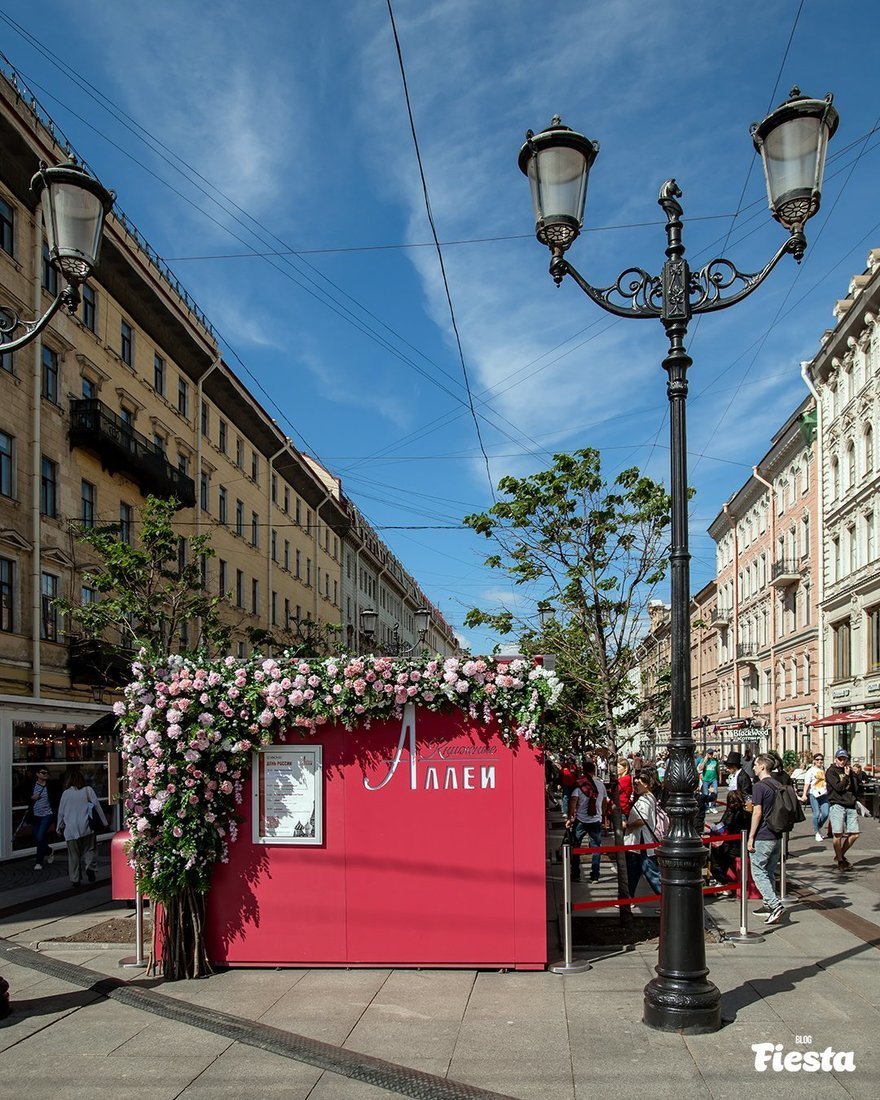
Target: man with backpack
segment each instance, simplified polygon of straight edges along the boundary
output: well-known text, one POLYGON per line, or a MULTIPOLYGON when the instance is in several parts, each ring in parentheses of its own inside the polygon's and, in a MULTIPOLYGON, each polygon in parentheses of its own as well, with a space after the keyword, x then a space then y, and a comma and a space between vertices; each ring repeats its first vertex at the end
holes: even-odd
POLYGON ((753 878, 761 894, 767 914, 765 924, 777 924, 785 911, 775 889, 776 872, 780 853, 782 834, 789 832, 797 820, 803 820, 803 813, 793 785, 780 783, 772 774, 775 762, 769 754, 761 754, 754 761, 756 780, 752 789, 753 809, 748 841, 753 878))
MULTIPOLYGON (((595 763, 591 760, 584 764, 583 773, 570 797, 566 823, 566 827, 574 827, 574 848, 580 848, 586 836, 589 836, 590 847, 600 847, 602 838, 602 827, 604 804, 607 798, 607 792, 603 782, 595 777, 595 763)), ((590 878, 592 882, 598 881, 601 863, 600 853, 594 853, 592 857, 590 878)), ((581 871, 580 856, 574 855, 571 862, 571 881, 580 881, 581 871)))

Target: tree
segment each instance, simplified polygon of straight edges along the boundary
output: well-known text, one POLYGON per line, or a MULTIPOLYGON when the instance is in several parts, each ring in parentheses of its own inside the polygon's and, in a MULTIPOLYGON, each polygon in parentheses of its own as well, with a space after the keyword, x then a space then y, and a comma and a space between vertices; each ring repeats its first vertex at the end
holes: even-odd
POLYGON ((224 597, 209 595, 203 583, 207 560, 214 555, 208 533, 183 540, 172 524, 178 506, 175 500, 149 496, 140 511, 140 534, 137 543, 121 542, 119 524, 93 527, 74 525, 75 536, 95 551, 101 561, 86 570, 85 582, 99 597, 88 604, 59 599, 55 603, 80 628, 87 639, 101 640, 108 650, 131 654, 143 647, 157 658, 170 652, 222 652, 229 647, 230 628, 221 621, 220 609, 224 597))
POLYGON ((623 471, 610 484, 602 477, 600 453, 593 448, 554 456, 551 468, 523 478, 504 477, 497 488, 505 495, 488 512, 466 516, 463 522, 495 544, 497 550, 486 559, 487 565, 507 574, 517 585, 527 586, 554 605, 553 622, 536 632, 532 621, 506 608, 495 610, 472 609, 465 618, 467 626, 487 625, 503 635, 517 634, 531 645, 537 636, 555 656, 564 685, 558 708, 570 723, 593 727, 599 741, 615 748, 617 723, 630 724, 638 706, 637 687, 631 674, 638 663, 638 646, 645 629, 645 608, 667 569, 667 529, 670 519, 670 500, 664 488, 632 467, 623 471))
POLYGON ((256 648, 284 652, 293 657, 309 658, 331 656, 340 652, 340 643, 342 632, 342 625, 314 621, 310 617, 283 627, 259 628, 250 627, 245 630, 251 644, 256 648))

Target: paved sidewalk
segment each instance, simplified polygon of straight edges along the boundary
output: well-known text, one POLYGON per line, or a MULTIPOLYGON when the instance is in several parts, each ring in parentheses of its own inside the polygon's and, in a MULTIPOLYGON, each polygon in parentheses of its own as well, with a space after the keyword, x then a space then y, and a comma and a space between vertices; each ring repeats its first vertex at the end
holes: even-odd
MULTIPOLYGON (((11 984, 15 1013, 0 1025, 0 1096, 44 1100, 93 1099, 100 1090, 123 1100, 284 1095, 291 1100, 361 1100, 404 1095, 445 1098, 481 1095, 475 1089, 521 1100, 585 1100, 621 1092, 647 1100, 669 1096, 739 1100, 752 1086, 779 1098, 801 1096, 872 1098, 880 1095, 880 984, 876 979, 880 938, 880 833, 870 820, 853 855, 859 869, 848 876, 832 870, 830 845, 820 845, 804 832, 793 840, 790 879, 825 899, 793 906, 760 945, 707 944, 711 977, 721 989, 726 1026, 716 1035, 691 1037, 658 1033, 641 1025, 642 988, 652 976, 657 953, 650 945, 595 957, 591 971, 564 978, 548 973, 420 970, 229 970, 199 982, 166 983, 117 968, 125 947, 107 951, 54 948, 35 957, 77 964, 77 982, 24 965, 24 953, 11 961, 6 947, 49 940, 122 913, 121 904, 108 902, 106 887, 0 919, 0 970, 11 984), (853 1051, 855 1072, 755 1072, 752 1045, 779 1042, 786 1050, 853 1051), (241 1019, 224 1033, 225 1018, 217 1012, 241 1019), (190 1022, 168 1018, 178 1006, 190 1022), (839 924, 840 917, 855 917, 854 927, 839 924), (796 1046, 796 1036, 811 1036, 806 1045, 796 1046), (145 997, 154 997, 151 1012, 143 1008, 145 997)), ((736 902, 720 899, 710 905, 721 926, 738 924, 736 902)), ((558 864, 549 863, 552 881, 558 878, 558 864)))

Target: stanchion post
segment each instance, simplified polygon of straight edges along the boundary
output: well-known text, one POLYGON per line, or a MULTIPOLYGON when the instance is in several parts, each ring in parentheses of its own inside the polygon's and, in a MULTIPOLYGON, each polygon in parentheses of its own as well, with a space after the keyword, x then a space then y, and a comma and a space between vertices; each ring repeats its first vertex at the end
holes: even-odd
POLYGON ((764 942, 764 937, 755 932, 750 932, 748 928, 748 890, 749 868, 748 837, 747 830, 742 830, 740 841, 740 927, 738 933, 728 934, 724 937, 726 941, 741 944, 764 942))
POLYGON ((789 833, 782 833, 780 840, 779 881, 778 895, 780 902, 783 906, 788 906, 796 903, 798 899, 788 894, 787 889, 787 864, 789 841, 789 833))
POLYGON ((136 888, 135 911, 136 937, 136 954, 132 956, 127 956, 119 961, 119 966, 123 968, 142 969, 146 967, 147 961, 144 955, 143 898, 140 890, 136 888))
POLYGON ((552 964, 549 968, 550 972, 557 974, 569 974, 585 972, 591 969, 590 964, 583 959, 573 959, 572 954, 571 876, 571 844, 562 843, 563 857, 562 869, 563 873, 563 949, 564 957, 562 962, 552 964))

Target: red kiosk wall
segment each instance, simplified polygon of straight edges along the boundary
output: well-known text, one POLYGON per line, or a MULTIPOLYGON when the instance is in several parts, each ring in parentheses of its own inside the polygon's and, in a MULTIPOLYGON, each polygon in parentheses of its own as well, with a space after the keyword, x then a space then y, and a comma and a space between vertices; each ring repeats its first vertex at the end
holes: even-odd
MULTIPOLYGON (((369 729, 349 732, 329 725, 305 741, 323 746, 324 838, 323 846, 261 845, 252 842, 250 783, 245 790, 239 839, 230 846, 230 862, 217 869, 209 897, 207 938, 212 961, 227 965, 405 966, 542 968, 546 961, 544 777, 541 753, 524 741, 508 749, 495 726, 476 724, 460 713, 445 715, 419 710, 416 717, 416 750, 414 767, 400 721, 376 723, 369 729)), ((286 743, 303 741, 294 731, 286 743)))

